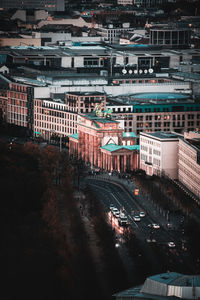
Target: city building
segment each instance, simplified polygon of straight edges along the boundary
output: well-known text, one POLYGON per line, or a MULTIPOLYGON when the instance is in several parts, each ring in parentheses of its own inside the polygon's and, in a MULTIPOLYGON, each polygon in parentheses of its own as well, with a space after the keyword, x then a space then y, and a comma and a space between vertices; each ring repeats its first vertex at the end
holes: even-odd
POLYGON ((111 44, 117 44, 119 43, 121 34, 127 32, 132 31, 135 29, 132 27, 130 27, 130 23, 126 22, 128 23, 123 23, 119 25, 120 24, 111 24, 103 25, 98 28, 99 32, 103 37, 105 42, 111 44))
POLYGON ((22 0, 1 0, 0 4, 0 8, 5 10, 10 9, 15 9, 13 8, 20 9, 44 9, 50 11, 64 11, 65 7, 65 3, 64 0, 44 0, 46 1, 38 0, 31 0, 33 1, 26 0, 20 1, 22 0))
POLYGON ((2 75, 0 73, 0 119, 3 121, 7 121, 7 107, 8 97, 7 92, 8 94, 9 85, 11 81, 7 79, 2 75))
POLYGON ((164 0, 134 0, 134 5, 145 7, 159 7, 157 6, 162 5, 166 3, 168 1, 164 0))
POLYGON ((184 135, 184 139, 179 139, 178 152, 178 180, 185 186, 195 195, 200 199, 200 131, 195 131, 197 132, 188 132, 190 133, 185 132, 184 135))
POLYGON ((11 82, 9 85, 9 89, 7 92, 7 122, 13 124, 27 128, 27 129, 30 133, 33 131, 34 117, 33 110, 34 112, 34 106, 33 102, 34 92, 33 87, 29 86, 25 84, 15 83, 11 82))
POLYGON ((185 131, 193 131, 200 126, 200 104, 190 100, 188 95, 176 93, 177 94, 169 93, 145 93, 141 94, 130 96, 108 98, 106 108, 112 109, 113 117, 121 123, 121 127, 124 128, 125 132, 135 132, 138 139, 141 132, 151 133, 152 132, 163 131, 167 132, 174 131, 178 133, 182 133, 185 131))
POLYGON ((7 119, 7 90, 1 88, 0 91, 0 119, 6 121, 7 119))
POLYGON ((134 0, 117 0, 117 4, 120 5, 126 6, 129 5, 133 5, 134 4, 134 0))
POLYGON ((152 26, 150 29, 150 44, 153 45, 161 45, 164 47, 176 49, 177 48, 189 48, 191 45, 191 29, 189 28, 182 28, 175 25, 177 24, 169 25, 164 25, 160 24, 162 25, 152 26))
POLYGON ((81 159, 92 167, 96 167, 110 172, 114 171, 123 172, 135 170, 139 168, 139 146, 134 144, 135 140, 135 134, 128 134, 124 133, 118 122, 112 119, 109 111, 103 111, 99 108, 92 113, 87 115, 82 115, 78 117, 77 129, 77 133, 69 136, 69 152, 71 156, 81 159))
POLYGON ((32 38, 32 36, 24 38, 25 37, 20 37, 22 36, 15 33, 13 35, 9 33, 10 34, 4 33, 6 34, 1 34, 0 39, 0 46, 3 47, 20 46, 24 45, 27 46, 32 46, 37 47, 41 46, 41 39, 39 38, 32 38))
POLYGON ((178 145, 179 139, 177 134, 169 132, 163 132, 159 131, 159 132, 148 133, 142 132, 140 134, 140 169, 145 170, 146 174, 151 176, 154 175, 159 175, 157 176, 166 175, 173 179, 178 179, 178 166, 177 168, 178 160, 178 145))
POLYGON ((200 275, 184 275, 180 273, 172 272, 168 272, 151 276, 146 279, 143 285, 131 288, 121 292, 119 292, 113 295, 117 300, 125 300, 129 299, 133 300, 137 300, 141 299, 146 300, 157 300, 180 299, 199 299, 200 295, 200 275))
POLYGON ((71 134, 77 133, 77 124, 78 114, 83 113, 87 113, 92 112, 97 104, 104 108, 106 103, 106 98, 105 94, 99 93, 87 93, 73 92, 75 93, 57 94, 51 94, 51 98, 46 99, 34 98, 34 135, 37 136, 38 134, 46 140, 50 140, 52 135, 58 135, 62 137, 65 137, 71 134))
POLYGON ((79 113, 88 113, 93 112, 97 104, 100 105, 102 109, 105 109, 106 107, 106 95, 102 93, 98 92, 93 93, 91 92, 68 92, 70 93, 66 93, 65 97, 66 103, 66 109, 70 111, 73 111, 79 113))

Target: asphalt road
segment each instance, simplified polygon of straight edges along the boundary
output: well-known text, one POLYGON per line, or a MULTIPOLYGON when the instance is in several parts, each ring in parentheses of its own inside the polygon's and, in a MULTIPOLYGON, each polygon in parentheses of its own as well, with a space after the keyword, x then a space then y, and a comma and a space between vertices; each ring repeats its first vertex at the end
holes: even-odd
MULTIPOLYGON (((95 194, 104 207, 106 212, 110 211, 109 210, 110 204, 112 204, 119 209, 123 209, 128 217, 130 224, 131 229, 134 233, 148 249, 148 245, 147 240, 149 243, 155 243, 167 256, 172 257, 169 259, 177 261, 175 263, 181 264, 185 263, 186 267, 188 264, 188 269, 192 268, 190 259, 184 249, 185 245, 183 243, 183 236, 181 231, 176 229, 170 229, 163 225, 163 219, 161 215, 154 212, 150 206, 144 208, 144 201, 138 204, 138 200, 119 184, 119 183, 103 180, 99 177, 93 177, 91 176, 84 179, 85 183, 89 184, 95 194), (134 221, 133 216, 138 215, 140 211, 144 211, 146 215, 138 222, 134 221), (160 224, 160 229, 151 229, 148 225, 153 223, 160 224), (170 242, 175 242, 175 247, 173 248, 169 247, 168 244, 170 242)), ((152 258, 156 263, 156 258, 152 258)))

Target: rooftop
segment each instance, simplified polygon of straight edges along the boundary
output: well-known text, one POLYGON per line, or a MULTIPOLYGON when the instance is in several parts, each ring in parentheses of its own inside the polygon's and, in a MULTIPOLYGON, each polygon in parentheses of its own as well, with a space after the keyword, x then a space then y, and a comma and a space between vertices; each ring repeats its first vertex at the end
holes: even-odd
POLYGON ((145 135, 149 137, 155 138, 159 140, 177 140, 178 142, 178 136, 180 135, 170 132, 166 132, 159 131, 155 132, 145 133, 141 132, 140 135, 145 135))
POLYGON ((109 144, 106 145, 100 148, 106 150, 110 152, 111 152, 123 149, 130 150, 130 151, 135 150, 140 150, 140 146, 138 145, 126 145, 128 146, 123 145, 109 144))
POLYGON ((188 143, 192 144, 191 145, 199 150, 200 150, 200 139, 187 139, 188 143))
POLYGON ((200 293, 199 291, 200 283, 200 275, 185 275, 178 273, 172 272, 165 273, 154 275, 147 278, 142 286, 134 287, 136 288, 131 288, 113 295, 117 297, 117 299, 141 299, 162 300, 166 300, 168 299, 173 300, 181 298, 182 299, 194 299, 194 292, 195 294, 195 299, 197 299, 200 293))
POLYGON ((179 93, 139 93, 141 94, 136 94, 132 96, 134 100, 135 99, 143 99, 160 100, 168 100, 183 99, 187 99, 191 96, 179 93))
POLYGON ((96 91, 98 92, 66 92, 66 94, 74 95, 79 96, 93 96, 98 95, 101 96, 99 95, 103 96, 105 94, 100 92, 96 91))
POLYGON ((70 137, 78 140, 79 138, 79 134, 78 133, 75 133, 70 135, 68 136, 70 137))
POLYGON ((135 138, 136 136, 137 135, 133 132, 123 132, 123 138, 126 138, 130 137, 135 138))

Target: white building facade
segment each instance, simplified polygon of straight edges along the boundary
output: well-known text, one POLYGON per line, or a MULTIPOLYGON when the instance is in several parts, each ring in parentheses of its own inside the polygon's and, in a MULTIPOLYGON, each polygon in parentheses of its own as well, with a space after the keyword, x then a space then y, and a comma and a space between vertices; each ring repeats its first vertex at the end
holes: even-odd
POLYGON ((164 174, 173 179, 177 179, 178 175, 178 166, 177 168, 178 161, 178 135, 170 132, 162 132, 158 131, 160 132, 148 133, 140 132, 140 169, 145 170, 146 174, 151 176, 156 175, 160 176, 164 174))

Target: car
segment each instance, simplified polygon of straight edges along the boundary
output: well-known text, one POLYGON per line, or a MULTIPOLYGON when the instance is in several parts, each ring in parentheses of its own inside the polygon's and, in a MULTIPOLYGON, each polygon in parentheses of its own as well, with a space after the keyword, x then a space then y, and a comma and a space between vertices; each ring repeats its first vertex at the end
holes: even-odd
POLYGON ((113 215, 118 218, 120 215, 120 213, 118 209, 114 207, 112 210, 113 215))
POLYGON ((151 224, 149 224, 148 227, 156 229, 159 229, 160 227, 160 225, 155 223, 151 224))
POLYGON ((133 217, 133 220, 137 222, 141 220, 139 216, 137 216, 137 215, 133 217))
POLYGON ((114 208, 116 207, 112 204, 110 204, 110 207, 109 207, 112 212, 113 207, 114 208))
POLYGON ((172 229, 172 225, 173 224, 170 223, 166 224, 167 228, 172 229))
POLYGON ((140 217, 144 217, 145 216, 145 212, 141 211, 139 214, 140 217))
POLYGON ((159 229, 160 227, 160 225, 158 224, 153 223, 152 226, 154 229, 159 229))
POLYGON ((123 213, 120 213, 120 215, 118 221, 120 226, 127 225, 128 221, 128 220, 127 216, 123 213))
POLYGON ((168 246, 171 248, 174 248, 176 246, 174 242, 168 242, 168 246))

